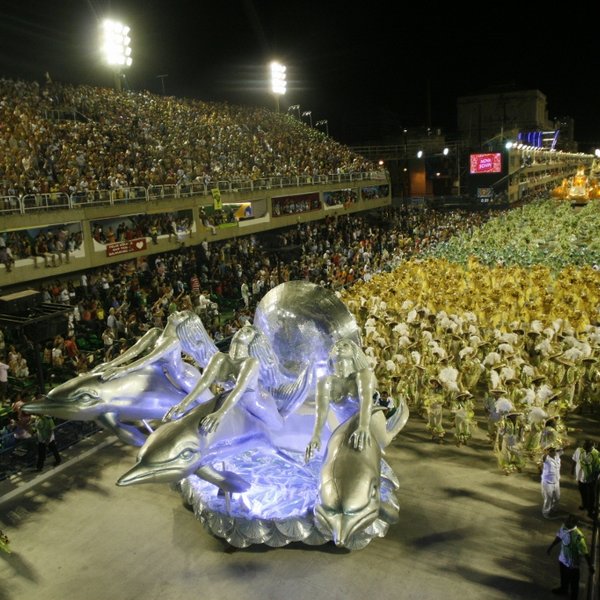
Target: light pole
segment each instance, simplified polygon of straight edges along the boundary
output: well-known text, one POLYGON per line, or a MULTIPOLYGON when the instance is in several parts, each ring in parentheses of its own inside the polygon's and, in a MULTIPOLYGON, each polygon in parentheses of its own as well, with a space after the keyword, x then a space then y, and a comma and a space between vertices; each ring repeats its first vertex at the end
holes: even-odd
POLYGON ((126 67, 130 67, 132 63, 129 32, 131 28, 119 22, 106 19, 101 23, 101 49, 105 62, 113 68, 114 74, 115 87, 117 91, 122 91, 122 69, 126 67))
POLYGON ((162 74, 157 76, 157 78, 161 80, 162 95, 165 96, 165 83, 164 81, 167 76, 168 78, 168 74, 162 74))
POLYGON ((312 112, 310 111, 304 111, 303 113, 302 111, 302 116, 308 116, 309 118, 310 125, 311 129, 313 127, 312 116, 312 112))
POLYGON ((461 175, 460 154, 461 150, 459 145, 457 143, 456 148, 456 158, 457 180, 456 178, 457 186, 457 195, 460 196, 461 194, 461 175))
POLYGON ((316 128, 317 127, 320 126, 324 126, 325 128, 326 135, 329 137, 328 123, 328 120, 324 119, 325 120, 320 120, 315 123, 316 128))
POLYGON ((290 105, 288 108, 288 113, 291 111, 296 111, 297 115, 297 119, 300 121, 301 120, 300 111, 300 105, 298 104, 294 104, 296 105, 290 105))
POLYGON ((287 85, 286 80, 286 67, 283 65, 276 61, 272 61, 270 65, 271 75, 271 89, 275 97, 276 105, 276 112, 279 113, 279 96, 284 95, 286 92, 287 85))

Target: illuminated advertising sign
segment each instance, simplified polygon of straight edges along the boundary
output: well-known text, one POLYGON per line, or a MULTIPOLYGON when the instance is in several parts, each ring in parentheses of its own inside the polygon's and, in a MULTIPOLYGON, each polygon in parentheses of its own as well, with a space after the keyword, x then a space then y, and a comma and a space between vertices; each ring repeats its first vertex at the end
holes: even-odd
POLYGON ((502 168, 501 153, 488 153, 484 154, 470 154, 470 174, 477 174, 498 173, 502 173, 502 168))

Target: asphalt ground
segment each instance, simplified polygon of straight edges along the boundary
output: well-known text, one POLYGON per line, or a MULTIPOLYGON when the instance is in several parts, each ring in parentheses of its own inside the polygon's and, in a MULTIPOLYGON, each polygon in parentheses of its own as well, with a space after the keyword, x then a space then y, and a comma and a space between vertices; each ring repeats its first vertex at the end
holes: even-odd
MULTIPOLYGON (((449 435, 445 444, 433 444, 421 418, 412 414, 407 425, 387 450, 386 459, 400 479, 400 519, 383 538, 376 538, 363 550, 349 551, 330 544, 319 546, 292 544, 278 549, 259 545, 240 550, 209 534, 184 505, 181 496, 166 484, 149 484, 120 488, 114 482, 135 463, 136 450, 101 432, 65 452, 60 467, 47 466, 43 473, 26 472, 0 483, 0 527, 9 535, 12 554, 0 554, 0 600, 42 599, 47 600, 162 600, 194 598, 213 600, 229 597, 251 600, 433 599, 464 600, 539 599, 552 597, 550 590, 558 585, 558 547, 550 557, 545 553, 563 519, 547 520, 541 516, 542 499, 537 468, 529 466, 522 472, 506 476, 499 470, 486 435, 483 418, 469 446, 456 447, 449 435)), ((578 509, 579 494, 570 470, 571 446, 563 455, 561 511, 579 513, 588 543, 591 535, 591 521, 578 509)), ((571 443, 584 436, 600 440, 599 415, 573 416, 569 420, 571 443)), ((584 597, 587 567, 583 567, 580 599, 584 597)))

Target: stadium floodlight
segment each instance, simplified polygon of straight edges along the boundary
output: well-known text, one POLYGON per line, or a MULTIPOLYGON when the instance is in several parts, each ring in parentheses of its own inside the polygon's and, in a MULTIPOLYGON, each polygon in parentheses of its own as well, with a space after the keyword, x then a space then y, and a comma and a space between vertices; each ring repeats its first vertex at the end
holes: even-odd
POLYGON ((271 75, 271 88, 272 92, 275 96, 276 102, 276 109, 279 113, 279 96, 284 95, 286 92, 287 85, 286 80, 286 66, 276 61, 272 61, 270 65, 271 75))
POLYGON ((126 67, 130 67, 132 63, 131 39, 129 36, 130 28, 122 23, 105 18, 101 25, 101 50, 105 63, 114 69, 115 77, 115 86, 119 91, 121 88, 121 70, 126 67))
POLYGON ((298 104, 294 104, 296 105, 290 105, 288 108, 288 113, 292 111, 296 111, 297 115, 297 119, 300 121, 301 120, 300 111, 300 105, 298 104))
POLYGON ((310 125, 311 129, 313 127, 312 116, 312 111, 303 111, 302 114, 303 117, 308 116, 309 118, 310 125))
POLYGON ((322 120, 320 120, 315 123, 315 127, 324 126, 325 128, 326 135, 329 136, 328 121, 329 120, 324 119, 322 120))

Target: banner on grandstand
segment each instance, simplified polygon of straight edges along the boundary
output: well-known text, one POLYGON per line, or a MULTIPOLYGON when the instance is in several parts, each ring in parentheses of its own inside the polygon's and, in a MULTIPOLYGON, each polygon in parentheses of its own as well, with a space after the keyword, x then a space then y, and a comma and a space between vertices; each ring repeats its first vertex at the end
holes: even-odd
POLYGON ((109 257, 122 254, 141 251, 147 249, 147 240, 144 238, 134 239, 125 241, 108 244, 106 247, 106 256, 109 257))
POLYGON ((211 192, 213 199, 213 206, 214 210, 222 210, 222 203, 220 191, 218 188, 213 188, 211 192))

